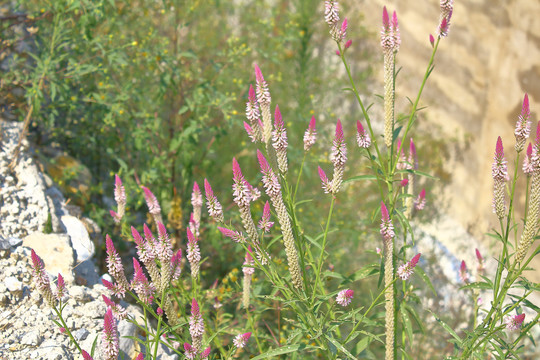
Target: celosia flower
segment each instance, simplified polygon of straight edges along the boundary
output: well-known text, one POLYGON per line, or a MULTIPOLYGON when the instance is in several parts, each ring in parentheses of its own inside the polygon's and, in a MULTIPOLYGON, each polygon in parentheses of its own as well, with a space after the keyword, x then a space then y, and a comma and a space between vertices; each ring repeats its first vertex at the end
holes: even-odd
POLYGON ((450 25, 450 21, 452 16, 452 11, 451 11, 447 14, 449 15, 444 16, 441 21, 439 27, 439 38, 443 37, 447 37, 449 32, 450 25))
POLYGON ((157 315, 159 316, 163 316, 164 313, 162 308, 160 307, 158 307, 156 311, 157 315))
POLYGON ((203 203, 203 199, 201 191, 197 182, 194 182, 192 194, 191 199, 192 206, 193 208, 194 219, 197 225, 197 230, 199 226, 201 218, 201 211, 203 203))
POLYGON ((189 321, 189 331, 192 338, 194 347, 198 349, 204 333, 205 332, 204 321, 200 312, 199 306, 196 300, 192 299, 191 314, 189 321))
POLYGON ((434 47, 434 44, 435 40, 432 34, 429 35, 429 40, 432 47, 434 47))
POLYGON ((338 37, 340 41, 344 41, 346 37, 346 35, 348 24, 346 17, 343 22, 340 30, 338 34, 338 37))
POLYGON ((108 308, 104 318, 104 327, 102 339, 102 354, 105 360, 116 360, 118 356, 119 350, 119 344, 118 337, 117 324, 112 312, 112 308, 108 308))
POLYGON ((533 147, 531 143, 529 143, 524 160, 522 169, 524 173, 525 174, 529 177, 532 176, 533 172, 532 156, 533 154, 533 147))
POLYGON ((530 114, 528 94, 525 94, 522 106, 521 114, 518 116, 518 120, 516 124, 515 132, 516 143, 515 148, 517 152, 521 152, 524 148, 525 143, 529 136, 530 132, 530 127, 531 123, 529 120, 530 114))
POLYGON ((403 148, 401 140, 397 140, 397 146, 398 162, 396 165, 396 169, 401 170, 405 170, 407 167, 407 160, 403 150, 403 148))
POLYGON ((400 181, 400 186, 402 187, 406 187, 408 185, 409 181, 407 178, 405 178, 400 181))
POLYGON ((255 270, 253 266, 254 264, 254 260, 251 254, 252 251, 250 246, 248 246, 248 251, 246 252, 245 259, 242 270, 244 275, 243 282, 243 305, 246 310, 249 306, 250 300, 250 292, 252 276, 255 270))
POLYGON ((51 307, 55 307, 55 298, 51 290, 49 277, 45 269, 44 264, 41 258, 37 255, 33 249, 31 249, 31 256, 33 272, 34 281, 39 291, 43 297, 51 307))
POLYGON ((504 151, 501 137, 499 136, 497 141, 494 162, 492 166, 492 176, 494 180, 494 189, 493 208, 493 212, 496 213, 498 218, 501 219, 504 217, 506 209, 505 202, 505 182, 507 181, 508 175, 506 161, 504 158, 504 151))
POLYGON ((356 137, 358 145, 361 148, 369 148, 371 144, 371 140, 369 135, 365 129, 363 127, 360 121, 358 119, 357 124, 357 132, 356 137))
POLYGON ((354 295, 354 291, 349 289, 345 289, 341 291, 340 291, 337 296, 336 298, 336 302, 343 307, 348 306, 351 302, 354 295))
POLYGON ((209 355, 211 351, 211 349, 212 348, 208 347, 201 353, 201 356, 200 354, 201 359, 205 359, 208 358, 209 355))
POLYGON ((251 199, 251 194, 249 190, 245 185, 246 181, 241 171, 241 169, 236 159, 233 157, 233 190, 234 202, 240 207, 248 207, 250 203, 251 199))
POLYGON ((246 126, 246 123, 244 123, 246 130, 254 142, 262 140, 262 129, 259 124, 261 115, 260 112, 255 91, 251 83, 248 94, 248 101, 246 104, 246 116, 250 124, 247 124, 251 130, 251 135, 246 126))
POLYGON ((401 43, 399 28, 398 24, 397 15, 395 11, 394 11, 391 22, 386 7, 384 7, 383 10, 381 37, 381 46, 384 52, 393 53, 398 51, 401 43))
POLYGON ((384 202, 381 202, 381 219, 380 232, 383 237, 384 241, 391 241, 394 236, 395 236, 394 229, 390 216, 384 202))
POLYGON ((149 211, 150 214, 155 215, 161 214, 161 209, 158 201, 154 194, 146 187, 142 186, 142 187, 144 194, 145 200, 147 204, 149 211))
POLYGON ((144 356, 143 353, 139 353, 135 360, 144 360, 144 356))
POLYGON ((275 130, 273 132, 272 138, 273 142, 273 146, 276 151, 276 155, 277 157, 279 170, 283 173, 286 173, 288 169, 287 156, 287 152, 288 142, 287 135, 285 127, 279 107, 276 104, 274 126, 275 130))
POLYGON ((246 132, 250 138, 252 142, 256 142, 257 140, 256 136, 253 129, 252 128, 248 123, 244 121, 243 124, 246 131, 246 132))
POLYGON ((110 282, 105 279, 102 279, 102 284, 114 295, 118 297, 122 297, 125 296, 125 288, 118 285, 119 284, 114 284, 110 282))
POLYGON ((102 297, 105 303, 112 311, 112 312, 116 319, 121 320, 126 319, 128 314, 126 309, 120 305, 116 303, 106 296, 102 294, 102 297))
POLYGON ((65 333, 66 331, 67 330, 63 327, 60 327, 59 329, 60 333, 65 333))
POLYGON ((396 11, 393 12, 392 21, 392 33, 394 46, 393 51, 395 52, 399 51, 399 49, 401 42, 400 33, 399 29, 397 16, 396 11))
POLYGON ((409 279, 413 272, 415 267, 417 264, 420 258, 421 254, 420 253, 416 255, 415 255, 410 261, 405 264, 401 265, 398 269, 396 273, 398 277, 405 281, 409 279))
POLYGON ((307 153, 316 142, 316 134, 317 136, 316 127, 316 120, 314 116, 312 116, 308 127, 305 132, 303 140, 304 142, 304 149, 307 153))
POLYGON ((231 238, 234 242, 241 243, 245 241, 245 239, 243 235, 239 232, 231 230, 227 228, 222 227, 218 227, 218 230, 225 236, 231 238))
POLYGON ((322 185, 322 189, 323 189, 325 193, 330 193, 331 189, 331 185, 328 179, 326 174, 323 169, 319 166, 318 167, 318 172, 322 185))
POLYGON ((160 272, 156 264, 155 260, 156 254, 154 250, 154 238, 150 230, 146 224, 144 224, 143 229, 144 227, 145 241, 141 236, 135 228, 131 227, 132 236, 136 244, 138 257, 143 263, 148 271, 155 286, 160 287, 161 283, 161 279, 160 272))
POLYGON ((464 260, 462 260, 460 267, 459 276, 462 281, 463 282, 467 284, 468 282, 469 284, 469 275, 467 269, 466 264, 464 260))
POLYGON ((483 274, 484 270, 485 270, 484 265, 484 260, 481 254, 478 249, 475 249, 475 251, 476 257, 478 261, 478 265, 477 270, 479 274, 483 274))
POLYGON ((344 48, 347 49, 352 45, 352 40, 349 40, 345 43, 344 48))
MULTIPOLYGON (((153 302, 156 289, 154 285, 150 283, 144 274, 143 269, 135 258, 133 258, 134 271, 134 277, 132 281, 132 286, 140 300, 146 304, 150 304, 153 302)), ((168 282, 162 285, 164 286, 168 286, 168 282)))
POLYGON ((272 134, 272 124, 270 110, 271 96, 266 82, 259 67, 255 64, 254 64, 256 79, 256 88, 257 100, 260 106, 263 122, 262 133, 263 143, 268 144, 271 138, 272 134))
POLYGON ((247 344, 248 341, 251 336, 252 333, 251 332, 247 332, 249 333, 239 334, 234 338, 233 343, 236 348, 244 348, 247 344))
POLYGON ((245 183, 245 186, 248 190, 250 194, 250 200, 251 202, 256 201, 259 197, 260 199, 261 194, 258 188, 255 187, 250 184, 245 180, 244 185, 245 183))
POLYGON ((57 300, 61 301, 65 299, 66 295, 66 291, 65 284, 64 280, 61 274, 59 273, 57 277, 57 284, 55 296, 57 300))
POLYGON ((116 223, 119 223, 123 216, 125 212, 126 198, 125 189, 118 175, 115 175, 115 182, 114 197, 118 207, 116 212, 111 210, 110 213, 116 223))
MULTIPOLYGON (((158 240, 156 248, 156 251, 161 264, 161 275, 162 285, 165 286, 171 281, 172 271, 171 264, 171 260, 173 256, 173 250, 172 243, 169 237, 166 228, 160 221, 158 224, 158 240)), ((162 289, 158 289, 161 291, 162 289)))
POLYGON ((415 201, 414 206, 417 211, 419 211, 423 210, 426 204, 426 193, 425 189, 422 189, 417 198, 415 201))
POLYGON ((523 312, 522 314, 514 315, 513 316, 509 315, 507 316, 506 321, 506 325, 507 329, 514 331, 519 330, 521 327, 523 323, 525 318, 525 314, 523 312))
POLYGON ((270 210, 270 206, 268 201, 266 201, 263 211, 263 214, 261 219, 259 222, 259 229, 263 230, 265 232, 269 232, 274 223, 274 222, 270 221, 270 217, 271 215, 270 210))
POLYGON ((257 155, 261 171, 263 175, 262 181, 264 186, 265 190, 269 197, 276 197, 281 196, 281 186, 277 177, 272 169, 268 163, 268 162, 260 150, 257 150, 257 155))
POLYGON ((382 250, 378 247, 376 247, 376 252, 379 256, 380 255, 382 254, 382 250))
POLYGON ((120 293, 116 294, 121 297, 125 296, 125 291, 130 288, 127 280, 125 276, 124 269, 119 256, 115 248, 111 239, 107 233, 106 237, 107 261, 108 271, 111 276, 116 279, 120 293))
POLYGON ((330 33, 334 41, 339 42, 341 39, 340 34, 339 23, 340 20, 339 15, 339 11, 338 2, 333 0, 325 0, 325 20, 328 25, 330 29, 330 33))
POLYGON ((206 178, 204 181, 205 192, 207 201, 207 206, 209 214, 215 221, 219 222, 223 222, 224 220, 223 212, 222 207, 214 193, 209 183, 206 178))
POLYGON ((171 259, 172 279, 173 281, 177 280, 180 276, 182 271, 182 251, 180 248, 173 256, 171 259))
POLYGON ((198 353, 197 349, 187 343, 184 343, 184 348, 185 352, 184 354, 186 358, 191 360, 196 358, 198 353))
POLYGON ((410 147, 408 160, 408 164, 407 168, 417 170, 418 168, 418 160, 417 156, 416 149, 413 139, 411 137, 410 142, 410 147))
POLYGON ((332 181, 331 186, 331 191, 334 195, 339 192, 343 179, 345 164, 347 160, 347 152, 341 121, 338 119, 336 127, 335 136, 333 143, 331 155, 331 160, 334 165, 334 172, 332 181))
POLYGON ((187 231, 188 242, 187 247, 187 258, 190 264, 191 270, 191 274, 193 278, 197 278, 199 271, 201 257, 198 242, 198 240, 188 228, 187 231))
POLYGON ((81 353, 83 357, 84 360, 93 360, 93 358, 84 350, 82 350, 82 353, 81 353))
POLYGON ((246 275, 251 275, 253 274, 255 270, 253 266, 254 262, 253 258, 251 254, 252 253, 251 246, 248 246, 248 251, 246 252, 245 259, 242 270, 245 276, 246 275))

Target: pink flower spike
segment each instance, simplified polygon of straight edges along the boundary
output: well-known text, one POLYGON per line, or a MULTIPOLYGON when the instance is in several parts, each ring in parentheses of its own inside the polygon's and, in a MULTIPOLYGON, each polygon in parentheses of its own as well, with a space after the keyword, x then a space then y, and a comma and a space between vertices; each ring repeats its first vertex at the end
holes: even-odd
POLYGON ((257 83, 258 82, 265 82, 265 80, 261 71, 257 64, 254 64, 255 74, 257 83))
POLYGON ((193 244, 197 242, 197 239, 189 228, 187 228, 186 231, 188 239, 188 243, 193 244))
POLYGON ((203 318, 200 313, 199 305, 195 299, 192 299, 191 314, 189 321, 190 328, 189 329, 192 339, 199 338, 203 335, 205 331, 203 318))
POLYGON ((368 133, 366 131, 359 120, 357 120, 357 132, 356 136, 358 145, 361 148, 369 148, 371 144, 371 140, 368 133))
POLYGON ((410 260, 410 261, 405 264, 401 265, 396 272, 396 275, 402 279, 404 281, 408 280, 412 274, 420 258, 421 254, 420 253, 416 255, 410 260))
POLYGON ((255 73, 256 77, 256 91, 258 103, 262 106, 263 105, 269 105, 271 102, 271 98, 268 86, 264 78, 260 69, 257 64, 254 64, 255 73))
POLYGON ((268 162, 265 157, 260 150, 257 150, 257 156, 260 167, 263 174, 269 173, 269 172, 273 170, 270 167, 268 162))
POLYGON ((331 185, 323 169, 319 166, 318 167, 318 171, 319 175, 322 185, 322 189, 323 189, 325 193, 330 193, 331 189, 330 190, 331 185))
POLYGON ((348 40, 345 44, 344 46, 346 50, 347 49, 352 45, 352 40, 348 40))
POLYGON ((341 42, 342 41, 344 41, 346 37, 346 35, 348 24, 347 19, 345 18, 342 24, 341 29, 339 34, 341 42))
POLYGON ((233 341, 234 346, 238 348, 244 348, 247 344, 248 341, 251 336, 252 333, 250 332, 246 333, 237 335, 233 341))
POLYGON ((127 318, 127 310, 118 304, 111 300, 111 299, 104 295, 102 295, 102 297, 107 307, 111 308, 112 311, 115 318, 119 320, 119 321, 127 318))
POLYGON ((354 291, 349 289, 345 289, 341 291, 340 291, 337 296, 336 298, 336 302, 343 307, 344 307, 348 306, 351 302, 354 295, 354 291))
POLYGON ((278 105, 276 105, 275 112, 275 120, 274 124, 276 128, 279 128, 284 127, 284 123, 283 122, 281 113, 278 105))
POLYGON ((144 360, 144 356, 143 353, 139 353, 139 354, 136 358, 135 360, 144 360))
MULTIPOLYGON (((256 94, 252 84, 250 84, 250 87, 248 93, 248 100, 253 103, 255 103, 257 99, 256 98, 256 94)), ((257 71, 258 67, 256 67, 256 73, 257 75, 257 71)), ((259 68, 259 72, 260 74, 260 70, 259 68)), ((261 76, 262 78, 262 74, 261 72, 261 76)))
POLYGON ((252 128, 248 123, 244 121, 243 123, 245 128, 246 132, 250 138, 252 142, 256 142, 256 138, 254 132, 252 128))
POLYGON ((381 201, 381 219, 380 232, 383 237, 384 242, 385 241, 391 241, 395 234, 394 231, 393 225, 389 214, 384 202, 381 201))
POLYGON ((506 320, 506 328, 512 331, 515 331, 520 329, 525 318, 525 314, 523 312, 522 314, 511 316, 509 315, 506 320))
POLYGON ((464 260, 462 260, 460 267, 459 276, 462 281, 467 284, 468 282, 469 284, 469 277, 466 264, 464 260))
POLYGON ((476 256, 478 261, 481 262, 483 262, 483 258, 481 254, 478 249, 475 249, 476 256))
POLYGON ((204 180, 204 185, 206 197, 209 198, 213 197, 214 195, 213 191, 210 184, 206 178, 204 180))
POLYGON ((63 327, 60 327, 59 329, 60 333, 65 333, 66 331, 67 330, 63 327))
POLYGON ((389 15, 386 6, 384 6, 383 10, 382 21, 383 25, 383 29, 387 30, 387 32, 390 28, 390 24, 389 15))
POLYGON ((344 140, 344 137, 342 125, 340 119, 337 120, 337 121, 335 133, 335 140, 340 142, 344 140))
POLYGON ((107 265, 109 274, 115 278, 118 284, 117 289, 121 291, 123 289, 124 290, 130 289, 124 273, 124 269, 120 258, 109 235, 107 233, 106 237, 107 261, 107 265))
POLYGON ((264 231, 262 232, 269 232, 274 223, 274 222, 270 221, 270 217, 271 215, 270 210, 270 206, 268 201, 267 200, 264 206, 263 213, 263 214, 258 226, 260 227, 258 228, 264 231))
POLYGON ((414 206, 417 211, 419 211, 423 210, 426 204, 426 192, 423 188, 415 201, 414 206))
POLYGON ((407 180, 409 179, 405 178, 400 181, 400 186, 403 187, 407 186, 409 181, 407 180))
POLYGON ((255 269, 253 268, 254 262, 252 254, 253 253, 250 245, 248 245, 248 251, 247 251, 245 256, 245 260, 243 264, 242 270, 245 276, 246 275, 251 275, 254 273, 255 269))
POLYGON ((418 160, 417 156, 416 149, 413 139, 411 137, 410 141, 409 158, 408 157, 409 167, 411 169, 418 169, 418 160))
POLYGON ((83 360, 95 360, 84 350, 82 350, 82 353, 81 353, 83 357, 83 360))
POLYGON ((197 356, 197 349, 187 343, 184 343, 185 356, 186 358, 191 360, 196 358, 197 356))
POLYGON ((337 56, 341 56, 341 54, 339 50, 336 50, 335 52, 337 56))
POLYGON ((429 40, 432 47, 434 47, 434 44, 435 40, 432 34, 429 35, 429 40))
POLYGON ((104 317, 104 328, 102 340, 102 353, 106 360, 110 360, 117 359, 119 351, 119 346, 117 326, 116 321, 113 315, 111 307, 109 307, 104 317))
POLYGON ((65 283, 63 278, 61 274, 59 273, 57 277, 57 282, 56 293, 55 295, 57 299, 58 300, 62 301, 66 295, 65 288, 65 283))
POLYGON ((531 143, 529 143, 527 150, 526 155, 524 159, 522 169, 524 173, 528 176, 532 176, 534 168, 533 167, 532 157, 533 151, 533 147, 531 143))
POLYGON ((158 201, 154 194, 146 187, 142 186, 143 191, 146 202, 149 209, 149 213, 153 215, 158 215, 161 213, 161 209, 158 201))
POLYGON ((206 348, 201 354, 201 356, 200 354, 201 359, 205 359, 209 356, 211 351, 211 347, 210 346, 206 348))
POLYGON ((314 116, 312 116, 308 127, 305 132, 303 140, 304 142, 304 149, 305 151, 309 151, 316 141, 316 134, 317 136, 316 127, 316 120, 314 116))
POLYGON ((125 189, 119 176, 115 174, 115 187, 114 194, 115 200, 119 205, 121 204, 125 205, 126 201, 126 198, 125 189))
POLYGON ((400 33, 398 23, 397 15, 395 11, 393 12, 392 21, 392 27, 394 47, 393 48, 394 51, 397 52, 401 43, 400 33))
POLYGON ((192 194, 192 206, 196 207, 197 206, 202 206, 202 194, 199 186, 197 182, 194 182, 192 194))
POLYGON ((235 181, 240 181, 240 179, 242 179, 242 183, 244 178, 240 167, 236 159, 237 158, 233 158, 232 163, 233 170, 233 174, 235 181))
POLYGON ((240 243, 245 241, 245 240, 241 233, 222 227, 218 227, 218 230, 225 236, 230 238, 234 241, 240 243))

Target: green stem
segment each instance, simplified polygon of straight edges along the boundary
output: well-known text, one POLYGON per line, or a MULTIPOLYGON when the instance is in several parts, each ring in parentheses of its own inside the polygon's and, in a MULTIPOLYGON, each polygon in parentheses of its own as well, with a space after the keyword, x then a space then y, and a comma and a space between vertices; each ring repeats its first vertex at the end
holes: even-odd
POLYGON ((323 237, 323 243, 317 267, 316 278, 313 289, 313 291, 311 300, 311 304, 315 303, 314 302, 317 287, 319 283, 320 278, 320 274, 322 270, 322 266, 327 242, 327 237, 334 206, 335 198, 332 194, 332 197, 330 207, 327 219, 325 230, 323 237))
MULTIPOLYGON (((69 328, 63 319, 61 311, 60 311, 55 307, 53 307, 54 312, 56 313, 61 322, 63 326, 63 327, 70 338, 70 339, 72 342, 76 347, 81 354, 82 356, 82 350, 79 345, 78 343, 73 336, 69 328)), ((60 301, 60 309, 62 304, 60 301)))

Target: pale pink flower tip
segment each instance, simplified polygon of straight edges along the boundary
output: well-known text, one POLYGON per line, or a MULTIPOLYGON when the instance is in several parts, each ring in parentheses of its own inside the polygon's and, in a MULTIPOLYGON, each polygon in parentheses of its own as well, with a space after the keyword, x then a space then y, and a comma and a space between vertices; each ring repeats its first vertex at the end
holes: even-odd
POLYGON ((158 307, 156 311, 157 315, 159 316, 163 316, 163 312, 164 313, 162 308, 160 307, 158 307))
POLYGON ((534 168, 533 167, 532 157, 533 151, 533 147, 531 143, 529 143, 526 154, 525 158, 524 158, 522 170, 527 176, 531 176, 533 172, 534 168))
POLYGON ((381 217, 383 221, 388 221, 390 220, 389 215, 387 208, 384 203, 384 202, 381 201, 381 217))
POLYGON ((508 316, 506 320, 506 327, 510 330, 519 330, 525 318, 525 314, 523 313, 521 314, 512 316, 508 316))
POLYGON ((198 303, 195 298, 192 299, 191 314, 194 316, 196 316, 200 314, 200 311, 198 303))
POLYGON ((271 214, 270 211, 270 206, 268 201, 267 200, 264 206, 263 213, 263 214, 261 219, 259 223, 259 229, 263 230, 264 232, 268 232, 271 228, 273 226, 274 222, 270 221, 271 214))
POLYGON ((254 64, 254 66, 256 78, 257 81, 262 83, 263 82, 265 81, 262 73, 260 69, 257 64, 254 64))
POLYGON ((495 154, 498 159, 502 159, 504 156, 504 151, 501 137, 499 136, 497 140, 496 149, 495 154))
POLYGON ((359 120, 357 120, 357 134, 356 134, 358 146, 361 148, 368 148, 371 144, 371 140, 368 133, 366 131, 359 120))
POLYGON ((60 327, 59 329, 60 333, 65 333, 66 331, 67 330, 63 327, 60 327))
POLYGON ((329 193, 331 191, 330 186, 331 185, 328 179, 326 174, 323 169, 319 166, 318 167, 318 172, 320 179, 322 183, 322 189, 323 189, 325 193, 329 193))
POLYGON ((252 333, 250 332, 246 333, 237 335, 233 341, 234 346, 238 348, 244 348, 246 345, 252 333))
MULTIPOLYGON (((248 97, 249 101, 254 103, 256 100, 256 94, 252 84, 250 84, 249 92, 248 93, 248 97)), ((260 68, 259 71, 260 73, 260 68)), ((261 75, 262 77, 262 74, 261 75)))
POLYGON ((423 210, 426 204, 426 192, 423 188, 415 201, 414 206, 417 211, 423 210))
POLYGON ((388 12, 386 6, 384 6, 383 11, 382 20, 384 29, 389 30, 390 26, 390 22, 388 12))
POLYGON ((63 278, 61 274, 59 272, 57 279, 56 297, 58 300, 62 300, 66 295, 65 290, 65 283, 63 278))
POLYGON ((337 120, 335 135, 335 140, 339 142, 343 141, 344 139, 344 135, 342 125, 340 119, 337 120))
POLYGON ((244 240, 244 238, 241 233, 222 227, 218 227, 218 229, 223 235, 232 239, 233 241, 238 242, 243 242, 244 240))
POLYGON ((116 321, 111 310, 110 306, 105 313, 104 320, 103 340, 102 351, 105 359, 110 360, 118 358, 119 348, 119 344, 116 321))
POLYGON ((205 192, 207 197, 212 197, 214 195, 210 184, 206 178, 205 177, 204 182, 205 192))
POLYGON ((343 307, 348 306, 351 302, 354 295, 354 291, 349 289, 345 289, 341 291, 340 291, 336 297, 336 302, 343 307))
POLYGON ((523 101, 521 115, 523 118, 527 118, 530 116, 529 101, 528 94, 526 93, 523 101))
POLYGON ((126 199, 125 189, 119 176, 115 174, 115 188, 114 192, 115 200, 120 206, 120 204, 125 205, 126 199))
POLYGON ((243 124, 246 131, 246 132, 250 138, 252 142, 256 142, 256 138, 254 132, 252 128, 248 123, 244 121, 243 124))
POLYGON ((144 192, 144 196, 148 206, 150 214, 155 215, 160 214, 161 210, 159 203, 157 199, 153 193, 146 187, 142 185, 142 188, 144 192))
POLYGON ((384 203, 384 202, 381 201, 381 217, 380 232, 383 237, 384 241, 390 241, 394 236, 395 235, 393 225, 391 220, 387 209, 384 203))
POLYGON ((197 182, 194 182, 193 189, 193 193, 199 195, 199 196, 201 195, 201 191, 199 186, 197 182))
POLYGON ((237 162, 236 158, 233 158, 232 163, 233 171, 233 175, 235 180, 243 179, 243 175, 240 167, 238 162, 237 162))
POLYGON ((283 119, 282 121, 282 116, 278 105, 276 105, 275 112, 275 123, 274 123, 276 128, 280 128, 284 126, 283 119))
POLYGON ((304 149, 305 151, 309 151, 316 141, 316 120, 314 116, 312 116, 312 117, 309 124, 308 129, 306 129, 303 140, 304 142, 304 149))

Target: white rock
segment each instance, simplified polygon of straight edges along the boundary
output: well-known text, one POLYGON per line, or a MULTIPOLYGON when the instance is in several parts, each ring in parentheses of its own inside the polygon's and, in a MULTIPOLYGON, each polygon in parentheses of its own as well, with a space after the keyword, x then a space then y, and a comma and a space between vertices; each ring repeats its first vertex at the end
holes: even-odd
POLYGON ((23 284, 16 278, 12 276, 9 276, 11 277, 7 277, 4 281, 4 284, 9 291, 13 293, 21 292, 23 287, 23 284))
POLYGON ((85 226, 80 220, 73 216, 69 215, 65 215, 60 218, 61 222, 65 228, 67 233, 71 237, 72 246, 76 253, 78 262, 84 261, 92 257, 95 252, 95 248, 94 244, 91 240, 85 226))
POLYGON ((21 343, 25 345, 36 346, 40 344, 42 340, 42 337, 40 336, 38 331, 31 331, 27 333, 26 333, 21 340, 21 343))

